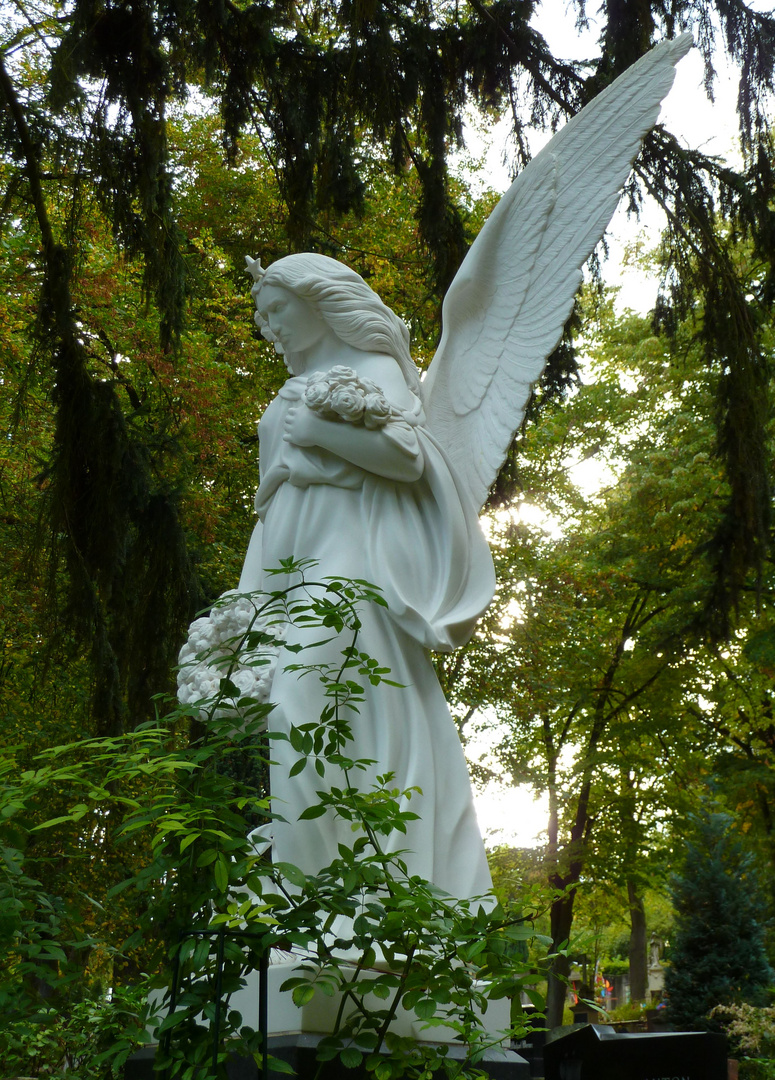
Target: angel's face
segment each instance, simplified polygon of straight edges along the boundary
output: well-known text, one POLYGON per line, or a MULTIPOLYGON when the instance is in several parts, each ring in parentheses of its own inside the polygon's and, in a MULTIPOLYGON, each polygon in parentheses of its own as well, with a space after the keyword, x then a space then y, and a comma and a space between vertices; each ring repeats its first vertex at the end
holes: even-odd
POLYGON ((257 322, 265 336, 271 341, 279 354, 294 354, 301 358, 309 355, 330 333, 329 328, 316 308, 302 298, 282 286, 267 284, 256 290, 257 322))

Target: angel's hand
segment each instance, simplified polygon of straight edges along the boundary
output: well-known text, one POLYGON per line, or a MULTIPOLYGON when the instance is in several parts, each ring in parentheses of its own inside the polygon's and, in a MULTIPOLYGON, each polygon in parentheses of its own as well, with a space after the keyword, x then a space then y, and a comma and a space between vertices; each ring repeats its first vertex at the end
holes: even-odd
POLYGON ((322 417, 302 403, 290 408, 286 416, 283 437, 287 442, 300 447, 314 446, 330 452, 364 470, 386 478, 403 482, 413 482, 422 475, 423 461, 416 435, 406 424, 408 438, 389 437, 383 428, 370 429, 350 422, 339 422, 322 417))
POLYGON ((300 447, 305 447, 321 445, 321 426, 327 422, 305 404, 301 403, 290 408, 285 416, 283 436, 284 440, 300 447))

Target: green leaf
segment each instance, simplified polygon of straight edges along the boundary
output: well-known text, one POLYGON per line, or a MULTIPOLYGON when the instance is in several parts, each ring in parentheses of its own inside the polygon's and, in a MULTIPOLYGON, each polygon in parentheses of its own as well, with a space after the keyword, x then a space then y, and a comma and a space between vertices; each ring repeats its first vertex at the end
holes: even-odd
POLYGON ((220 892, 226 892, 229 881, 229 873, 225 858, 220 853, 214 864, 214 875, 216 886, 220 892))
POLYGON ((299 816, 298 820, 309 820, 321 817, 326 813, 326 806, 319 804, 314 805, 306 808, 299 816))
POLYGON ((340 1059, 343 1065, 347 1068, 355 1068, 359 1066, 363 1059, 363 1055, 361 1051, 354 1047, 347 1047, 340 1052, 340 1059))
POLYGON ((306 884, 306 876, 303 871, 293 864, 282 862, 274 863, 274 869, 292 884, 299 888, 303 888, 306 884))
POLYGON ((326 1061, 330 1061, 337 1057, 341 1046, 341 1040, 333 1038, 321 1040, 318 1046, 316 1057, 319 1062, 326 1061))
MULTIPOLYGON (((297 1075, 291 1064, 281 1059, 277 1058, 272 1055, 267 1055, 267 1062, 269 1071, 289 1075, 297 1075)), ((261 1065, 262 1056, 260 1052, 254 1053, 254 1059, 257 1064, 261 1065)))
POLYGON ((42 949, 38 955, 38 959, 43 960, 52 960, 67 961, 67 956, 62 948, 52 943, 47 943, 42 949))
POLYGON ((538 991, 528 986, 524 986, 524 992, 536 1009, 542 1012, 546 1005, 546 1000, 538 991))
POLYGON ((424 998, 418 1002, 414 1007, 414 1011, 419 1018, 423 1020, 429 1019, 435 1015, 437 1007, 436 1002, 429 998, 424 998))
POLYGON ((65 822, 69 822, 73 820, 69 814, 50 819, 34 827, 31 831, 35 832, 52 827, 65 822))
POLYGON ((292 992, 292 1000, 297 1007, 302 1007, 311 1001, 315 993, 315 986, 311 983, 305 983, 304 985, 295 987, 292 992))

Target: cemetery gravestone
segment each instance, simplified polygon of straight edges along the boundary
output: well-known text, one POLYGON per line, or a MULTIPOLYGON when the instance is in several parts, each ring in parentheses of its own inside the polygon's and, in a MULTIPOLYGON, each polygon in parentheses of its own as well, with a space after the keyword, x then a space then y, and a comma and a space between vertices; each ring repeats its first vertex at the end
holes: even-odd
POLYGON ((618 1034, 609 1026, 589 1025, 547 1044, 544 1051, 545 1080, 667 1080, 727 1080, 727 1061, 726 1040, 723 1035, 700 1032, 683 1032, 618 1034))

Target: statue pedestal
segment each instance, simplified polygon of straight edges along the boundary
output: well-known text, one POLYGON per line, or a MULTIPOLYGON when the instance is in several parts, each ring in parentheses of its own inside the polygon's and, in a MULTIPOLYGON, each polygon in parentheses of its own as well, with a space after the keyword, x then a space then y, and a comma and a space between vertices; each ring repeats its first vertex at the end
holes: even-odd
MULTIPOLYGON (((324 1063, 321 1067, 315 1058, 317 1045, 322 1035, 302 1034, 269 1036, 269 1054, 288 1063, 293 1068, 298 1080, 308 1080, 316 1075, 318 1068, 320 1080, 366 1080, 368 1074, 361 1068, 346 1069, 338 1060, 324 1063)), ((477 1066, 493 1080, 530 1080, 530 1067, 526 1060, 511 1050, 497 1047, 488 1051, 477 1066)), ((447 1045, 447 1058, 451 1061, 462 1061, 465 1055, 465 1048, 459 1043, 444 1044, 437 1042, 433 1045, 447 1045)), ((269 1069, 270 1080, 282 1080, 281 1075, 274 1073, 269 1069)), ((233 1080, 243 1080, 235 1072, 233 1080)))
MULTIPOLYGON (((302 958, 297 958, 269 964, 267 1004, 269 1035, 299 1033, 322 1035, 330 1033, 334 1029, 341 998, 338 994, 328 996, 319 991, 305 1006, 297 1007, 293 1002, 290 992, 281 992, 280 988, 287 979, 300 974, 296 969, 302 958)), ((411 1012, 399 1007, 390 1029, 398 1035, 433 1043, 455 1043, 457 1033, 451 1028, 440 1026, 429 1027, 411 1012)), ((229 1009, 239 1011, 245 1023, 257 1027, 259 1012, 259 972, 252 972, 245 987, 230 997, 229 1009)), ((482 1028, 494 1042, 500 1043, 503 1039, 502 1033, 510 1027, 510 1004, 507 998, 492 1002, 485 1014, 478 1014, 482 1028)), ((365 1007, 376 1010, 384 1010, 388 1004, 385 1000, 370 995, 365 998, 365 1007)))
MULTIPOLYGON (((322 1035, 302 1034, 270 1035, 268 1046, 270 1055, 287 1063, 293 1068, 297 1080, 310 1080, 317 1076, 322 1080, 367 1080, 367 1075, 361 1068, 347 1069, 338 1060, 320 1065, 316 1060, 316 1047, 322 1035)), ((529 1064, 513 1050, 492 1049, 477 1066, 493 1080, 530 1080, 531 1073, 529 1064)), ((260 1067, 254 1060, 234 1055, 229 1058, 226 1067, 228 1080, 288 1080, 287 1075, 269 1069, 267 1077, 261 1075, 260 1067)), ((125 1065, 124 1080, 157 1080, 158 1076, 153 1067, 156 1047, 148 1046, 134 1054, 125 1065)), ((455 1061, 463 1059, 464 1051, 460 1044, 448 1045, 448 1059, 455 1061)))
MULTIPOLYGON (((316 1060, 317 1043, 334 1028, 341 996, 318 993, 303 1008, 294 1005, 290 992, 280 992, 281 985, 295 974, 299 958, 270 964, 268 974, 267 1010, 268 1016, 268 1051, 271 1056, 284 1061, 293 1068, 298 1080, 306 1080, 319 1074, 320 1080, 363 1080, 367 1074, 360 1068, 347 1069, 337 1060, 320 1065, 316 1060)), ((530 1080, 530 1068, 525 1059, 504 1045, 497 1045, 502 1032, 509 1027, 509 1001, 501 1000, 492 1003, 486 1014, 481 1017, 483 1030, 489 1034, 495 1044, 478 1065, 493 1080, 530 1080)), ((455 1038, 454 1029, 444 1027, 427 1027, 410 1012, 400 1008, 390 1028, 399 1036, 414 1038, 417 1042, 446 1047, 449 1060, 462 1060, 466 1050, 455 1038)), ((259 975, 257 971, 249 976, 246 986, 229 998, 229 1009, 238 1011, 247 1025, 258 1027, 259 1005, 259 975)), ((154 1080, 153 1062, 156 1046, 148 1046, 131 1057, 125 1066, 124 1080, 154 1080)), ((259 1080, 260 1068, 253 1060, 234 1056, 229 1061, 227 1069, 229 1080, 259 1080)), ((367 998, 366 1005, 384 1010, 385 1000, 367 998)), ((284 1080, 283 1076, 270 1069, 268 1077, 260 1080, 284 1080)))
MULTIPOLYGON (((303 1007, 294 1006, 290 993, 280 993, 280 985, 294 975, 297 962, 293 960, 270 964, 268 976, 268 1041, 270 1054, 287 1062, 301 1080, 314 1075, 319 1066, 315 1059, 317 1044, 323 1036, 334 1029, 341 995, 328 996, 319 992, 303 1007)), ((398 1035, 414 1039, 418 1042, 446 1046, 449 1060, 461 1060, 465 1053, 464 1047, 455 1040, 455 1030, 447 1027, 428 1027, 410 1012, 400 1007, 390 1029, 398 1035)), ((515 1052, 502 1045, 494 1045, 479 1065, 494 1080, 528 1080, 531 1072, 528 1063, 515 1052)), ((483 1030, 496 1042, 509 1025, 510 1004, 506 999, 492 1003, 486 1014, 480 1016, 483 1030)), ((258 1015, 258 972, 245 987, 231 998, 229 1007, 238 1010, 249 1024, 251 1017, 258 1015)), ((358 1080, 367 1074, 359 1068, 347 1069, 338 1061, 325 1063, 320 1074, 321 1080, 358 1080)), ((386 1001, 367 996, 366 1006, 384 1010, 386 1001)))

